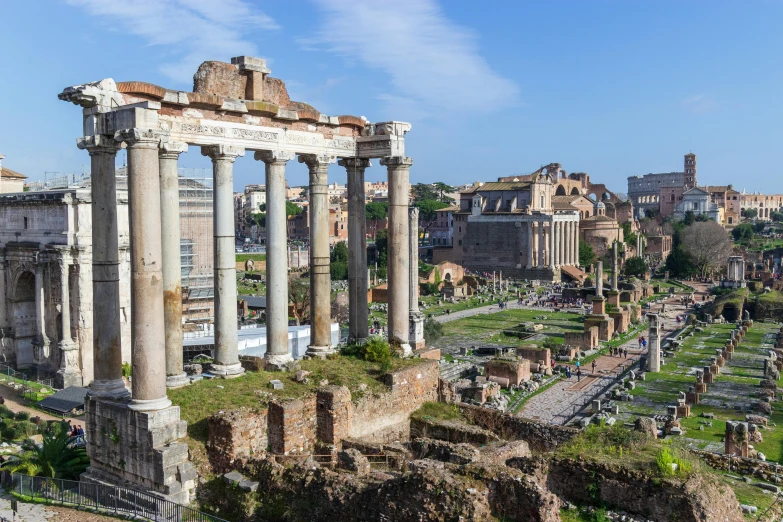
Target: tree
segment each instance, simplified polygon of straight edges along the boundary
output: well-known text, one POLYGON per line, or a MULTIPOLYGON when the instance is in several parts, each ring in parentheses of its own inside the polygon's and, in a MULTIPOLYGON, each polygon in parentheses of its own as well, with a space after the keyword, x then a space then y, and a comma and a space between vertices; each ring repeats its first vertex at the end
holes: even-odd
POLYGON ((412 187, 414 201, 433 200, 438 200, 438 193, 433 189, 432 185, 419 183, 412 187))
POLYGON ((375 244, 377 252, 378 260, 378 267, 387 267, 388 243, 388 229, 382 229, 377 232, 375 240, 375 244))
POLYGON ((417 200, 413 205, 419 209, 421 221, 433 221, 437 218, 436 212, 437 210, 448 207, 449 205, 441 201, 433 200, 417 200))
POLYGON ((348 262, 348 251, 347 246, 345 242, 337 242, 331 252, 330 257, 331 262, 348 262))
POLYGON ((693 273, 695 269, 689 255, 680 246, 673 247, 665 263, 666 271, 667 269, 672 277, 686 277, 693 273))
POLYGON ((692 210, 691 212, 690 210, 685 212, 682 222, 687 226, 688 226, 694 223, 696 217, 692 210))
POLYGON ((741 210, 741 215, 746 218, 751 219, 755 219, 758 215, 758 210, 754 208, 747 208, 741 210))
POLYGON ((442 182, 437 182, 433 184, 434 188, 439 194, 439 201, 447 204, 451 204, 453 200, 445 196, 446 193, 452 192, 455 190, 454 187, 442 182))
POLYGON ((733 243, 724 228, 713 220, 705 222, 697 222, 684 229, 681 234, 681 242, 683 250, 688 254, 696 268, 703 278, 707 272, 711 268, 724 266, 733 249, 733 243))
POLYGON ((780 222, 783 221, 783 212, 775 211, 774 211, 770 213, 770 217, 772 221, 776 222, 780 222))
POLYGON ((288 284, 289 294, 289 300, 292 306, 292 310, 297 326, 309 320, 310 306, 310 286, 308 281, 298 277, 291 277, 288 284))
POLYGON ((753 234, 753 228, 751 224, 745 223, 737 226, 732 230, 731 234, 735 241, 748 240, 752 238, 753 234))
POLYGON ((593 249, 591 245, 585 241, 580 239, 579 244, 579 264, 584 267, 587 267, 594 263, 596 257, 593 249))
POLYGON ((32 476, 78 480, 81 473, 86 470, 90 462, 85 449, 75 447, 67 430, 67 423, 64 428, 58 422, 43 432, 41 446, 26 441, 23 445, 24 452, 19 454, 17 460, 9 460, 3 465, 3 469, 32 476))
POLYGON ((289 201, 286 201, 286 215, 289 216, 294 216, 302 213, 303 212, 303 208, 296 204, 289 201))
POLYGON ((263 213, 253 213, 249 214, 246 218, 246 223, 251 226, 255 225, 261 228, 265 228, 266 214, 262 212, 263 213))
POLYGON ((365 209, 366 213, 366 219, 371 220, 382 220, 386 218, 388 214, 388 203, 384 202, 371 202, 366 205, 365 209))
POLYGON ((633 232, 631 228, 632 226, 630 221, 629 221, 622 224, 624 238, 624 242, 628 245, 635 245, 637 240, 637 234, 633 232))
POLYGON ((648 270, 647 262, 641 257, 630 257, 625 263, 623 269, 626 276, 633 276, 644 277, 648 270))
POLYGON ((424 337, 427 344, 429 344, 435 341, 440 338, 443 334, 442 324, 438 322, 432 318, 427 318, 424 323, 423 328, 424 337))

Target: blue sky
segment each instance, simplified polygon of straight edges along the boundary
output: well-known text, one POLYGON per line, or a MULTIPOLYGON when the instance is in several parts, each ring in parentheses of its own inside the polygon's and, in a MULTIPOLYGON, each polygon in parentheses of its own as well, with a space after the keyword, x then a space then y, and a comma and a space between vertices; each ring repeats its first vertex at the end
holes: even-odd
MULTIPOLYGON (((80 109, 56 99, 64 86, 107 78, 146 81, 174 89, 191 90, 193 72, 203 60, 225 60, 244 54, 267 58, 273 76, 286 80, 292 99, 310 103, 324 113, 363 115, 372 121, 403 120, 414 125, 406 140, 406 151, 413 159, 412 182, 464 183, 531 171, 555 161, 569 172, 583 171, 616 191, 625 192, 627 175, 681 170, 683 153, 696 152, 700 184, 734 184, 737 189, 783 193, 783 105, 781 101, 783 41, 783 1, 568 1, 304 0, 272 1, 248 0, 3 0, 0 34, 0 153, 7 155, 3 165, 41 180, 46 172, 77 173, 90 163, 88 155, 74 146, 81 129, 80 109)), ((263 182, 262 166, 249 155, 236 163, 235 187, 263 182)), ((210 167, 194 148, 180 159, 183 167, 210 167)), ((290 185, 306 183, 306 169, 291 161, 288 176, 290 185)), ((385 173, 378 163, 368 171, 368 179, 382 179, 385 173)), ((336 166, 330 170, 331 179, 344 183, 345 172, 336 166)))

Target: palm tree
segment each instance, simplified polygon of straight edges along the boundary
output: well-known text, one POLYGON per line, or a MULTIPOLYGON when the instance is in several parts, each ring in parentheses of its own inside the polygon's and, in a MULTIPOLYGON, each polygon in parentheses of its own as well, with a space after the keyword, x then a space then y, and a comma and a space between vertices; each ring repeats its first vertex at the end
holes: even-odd
POLYGON ((19 473, 32 476, 78 480, 81 473, 85 471, 90 462, 85 449, 74 447, 71 443, 71 438, 66 430, 53 428, 43 432, 42 444, 39 446, 28 440, 23 445, 23 452, 15 457, 18 457, 3 464, 2 469, 9 470, 13 473, 19 473))

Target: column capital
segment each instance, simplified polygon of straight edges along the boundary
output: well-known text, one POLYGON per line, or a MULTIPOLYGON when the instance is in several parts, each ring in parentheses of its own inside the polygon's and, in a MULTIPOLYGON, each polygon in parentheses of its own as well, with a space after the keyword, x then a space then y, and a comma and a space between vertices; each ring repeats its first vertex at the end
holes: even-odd
POLYGON ((114 134, 115 141, 125 143, 127 147, 146 148, 157 148, 163 143, 169 141, 169 133, 155 129, 132 128, 118 131, 114 134))
POLYGON ((245 152, 244 148, 231 145, 210 145, 201 147, 201 155, 210 157, 213 161, 218 160, 227 160, 233 163, 236 159, 238 157, 244 156, 245 152))
POLYGON ((400 156, 388 156, 380 159, 380 165, 388 167, 408 167, 412 166, 413 162, 412 158, 408 157, 400 156))
POLYGON ((419 208, 417 207, 410 207, 409 210, 409 217, 411 221, 415 220, 418 224, 419 214, 419 208))
POLYGON ((168 141, 160 143, 159 156, 160 158, 169 159, 178 159, 180 154, 188 151, 188 144, 181 142, 168 141))
POLYGON ((358 169, 363 170, 367 168, 372 166, 370 159, 358 158, 342 158, 338 160, 338 165, 350 170, 358 169))
POLYGON ((254 160, 261 161, 267 164, 284 164, 293 159, 294 153, 288 151, 276 150, 265 150, 261 151, 256 151, 254 155, 254 160))
POLYGON ((121 148, 121 144, 116 141, 113 136, 107 135, 92 135, 78 138, 77 141, 77 147, 82 150, 87 150, 91 155, 96 154, 115 154, 121 148))
POLYGON ((307 165, 309 169, 322 168, 327 168, 329 164, 336 162, 336 156, 327 154, 299 154, 298 161, 307 165))

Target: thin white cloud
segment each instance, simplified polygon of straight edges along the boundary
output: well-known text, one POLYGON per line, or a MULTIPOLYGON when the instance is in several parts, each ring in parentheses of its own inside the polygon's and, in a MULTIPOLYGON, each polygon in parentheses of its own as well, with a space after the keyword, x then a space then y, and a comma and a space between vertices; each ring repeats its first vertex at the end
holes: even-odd
POLYGON ((299 40, 306 49, 325 49, 368 67, 384 71, 390 77, 387 86, 378 86, 378 97, 387 103, 399 108, 429 112, 448 110, 469 112, 495 110, 517 101, 518 87, 510 80, 496 73, 479 53, 476 36, 474 32, 449 20, 435 0, 362 1, 333 0, 314 0, 325 16, 315 37, 299 40))
POLYGON ((257 56, 257 46, 247 38, 251 32, 259 30, 274 30, 278 28, 274 20, 243 0, 126 0, 118 1, 96 0, 65 0, 71 5, 83 8, 88 14, 102 18, 118 29, 141 37, 150 45, 160 46, 168 61, 160 66, 160 71, 174 81, 185 84, 189 83, 201 62, 212 59, 226 61, 231 57, 244 54, 257 56))
POLYGON ((713 97, 705 93, 700 93, 689 97, 681 101, 681 106, 688 111, 695 114, 703 114, 712 112, 718 109, 718 103, 713 97))

